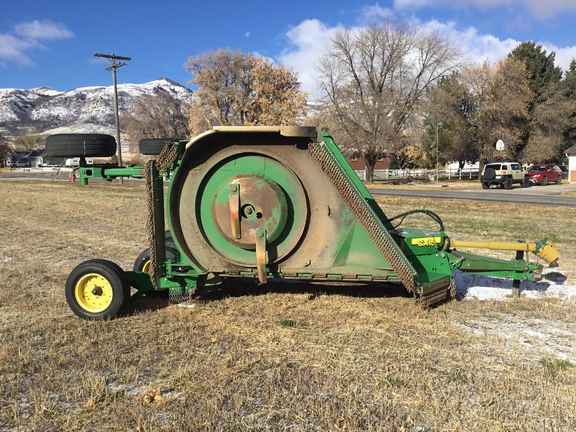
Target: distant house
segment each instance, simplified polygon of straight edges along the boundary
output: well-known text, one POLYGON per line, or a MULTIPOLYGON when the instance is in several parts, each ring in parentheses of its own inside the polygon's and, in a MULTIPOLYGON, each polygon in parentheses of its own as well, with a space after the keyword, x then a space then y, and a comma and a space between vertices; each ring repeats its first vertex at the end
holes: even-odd
POLYGON ((565 153, 568 158, 568 179, 570 183, 576 183, 576 145, 569 148, 565 151, 565 153))
MULTIPOLYGON (((354 171, 359 171, 366 169, 366 160, 362 157, 346 157, 346 159, 354 171)), ((389 158, 382 158, 377 161, 374 170, 385 170, 389 169, 389 158)))
POLYGON ((31 150, 29 151, 16 151, 11 153, 6 159, 6 165, 10 167, 34 167, 41 166, 43 162, 42 154, 44 150, 31 150))

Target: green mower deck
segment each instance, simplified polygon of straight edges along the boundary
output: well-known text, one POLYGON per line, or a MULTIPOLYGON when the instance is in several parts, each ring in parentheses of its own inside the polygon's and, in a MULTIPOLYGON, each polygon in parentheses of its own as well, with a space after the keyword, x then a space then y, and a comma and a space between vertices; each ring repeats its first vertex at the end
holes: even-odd
POLYGON ((83 263, 72 272, 67 284, 67 298, 74 312, 83 318, 109 318, 115 316, 126 302, 146 294, 168 292, 172 302, 190 298, 197 288, 218 283, 226 278, 247 277, 265 283, 270 279, 287 279, 348 284, 352 291, 355 284, 387 282, 402 284, 424 307, 455 297, 455 288, 452 274, 455 270, 514 280, 517 288, 520 281, 540 280, 543 265, 527 261, 527 252, 532 251, 550 263, 557 264, 558 254, 553 245, 544 240, 536 245, 519 243, 514 260, 501 260, 464 253, 453 249, 439 217, 432 212, 421 211, 438 222, 438 230, 427 230, 393 225, 348 164, 330 135, 308 127, 217 127, 188 141, 168 140, 155 160, 147 164, 128 167, 102 166, 81 166, 78 172, 83 185, 93 179, 113 179, 119 177, 146 178, 148 194, 149 263, 144 267, 122 272, 115 264, 83 263), (137 289, 132 296, 126 286, 137 289), (166 240, 165 225, 171 234, 166 240), (164 186, 167 181, 168 189, 164 198, 164 186))

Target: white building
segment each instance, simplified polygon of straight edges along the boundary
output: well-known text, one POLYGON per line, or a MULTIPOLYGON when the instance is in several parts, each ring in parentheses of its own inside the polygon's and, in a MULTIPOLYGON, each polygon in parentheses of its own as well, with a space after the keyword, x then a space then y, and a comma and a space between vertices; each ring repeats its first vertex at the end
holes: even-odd
POLYGON ((576 145, 575 145, 566 150, 565 153, 568 158, 568 177, 569 183, 576 183, 576 145))

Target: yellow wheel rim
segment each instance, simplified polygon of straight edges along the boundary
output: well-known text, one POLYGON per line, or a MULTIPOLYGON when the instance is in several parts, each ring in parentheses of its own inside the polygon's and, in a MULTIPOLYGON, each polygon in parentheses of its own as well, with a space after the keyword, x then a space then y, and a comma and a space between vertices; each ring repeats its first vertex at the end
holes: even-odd
POLYGON ((142 267, 142 272, 144 272, 149 273, 150 267, 150 260, 146 260, 148 261, 145 261, 142 267))
POLYGON ((110 306, 113 296, 113 291, 111 283, 102 275, 95 273, 89 273, 82 276, 76 283, 74 292, 77 303, 86 311, 92 313, 98 313, 103 311, 110 306))

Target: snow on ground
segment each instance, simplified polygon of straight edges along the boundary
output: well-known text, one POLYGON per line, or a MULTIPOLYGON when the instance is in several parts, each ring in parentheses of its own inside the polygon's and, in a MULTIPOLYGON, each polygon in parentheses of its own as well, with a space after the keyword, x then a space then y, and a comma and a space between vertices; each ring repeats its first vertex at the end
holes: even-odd
MULTIPOLYGON (((455 324, 465 330, 481 337, 477 341, 482 352, 490 352, 491 348, 480 345, 487 344, 495 338, 504 340, 507 349, 493 353, 492 361, 499 361, 500 356, 517 356, 520 362, 531 361, 538 362, 548 358, 571 361, 576 357, 576 328, 572 320, 566 321, 557 318, 545 319, 500 312, 490 316, 476 316, 455 324)), ((512 281, 469 274, 457 270, 454 274, 457 288, 457 296, 464 301, 468 300, 485 301, 512 301, 512 281)), ((520 297, 534 299, 559 299, 563 302, 576 302, 576 287, 573 283, 573 274, 556 269, 545 269, 541 282, 522 281, 520 285, 520 297)))
MULTIPOLYGON (((512 290, 512 280, 501 279, 465 273, 460 271, 455 271, 454 274, 457 290, 457 296, 465 300, 507 300, 511 298, 512 290)), ((540 282, 523 281, 520 285, 520 296, 527 298, 541 299, 550 298, 557 298, 572 301, 576 301, 576 285, 565 285, 568 279, 565 272, 557 269, 548 269, 543 271, 543 276, 540 282)))

